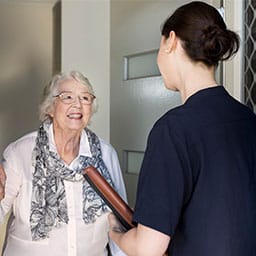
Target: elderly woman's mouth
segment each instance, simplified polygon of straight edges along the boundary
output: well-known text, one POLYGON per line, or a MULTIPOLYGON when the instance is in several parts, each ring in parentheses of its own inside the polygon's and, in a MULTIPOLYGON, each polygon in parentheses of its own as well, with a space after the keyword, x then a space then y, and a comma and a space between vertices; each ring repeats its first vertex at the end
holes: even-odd
POLYGON ((80 119, 84 116, 80 113, 74 113, 72 114, 68 114, 67 117, 71 119, 80 119))

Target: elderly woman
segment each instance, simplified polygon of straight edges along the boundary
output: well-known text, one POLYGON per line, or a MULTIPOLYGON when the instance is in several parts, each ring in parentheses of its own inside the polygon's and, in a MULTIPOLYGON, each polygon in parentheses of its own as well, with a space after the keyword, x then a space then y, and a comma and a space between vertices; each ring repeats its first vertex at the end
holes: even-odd
POLYGON ((3 254, 5 256, 12 256, 16 255, 23 256, 37 255, 62 256, 99 256, 107 255, 109 247, 113 256, 125 255, 120 250, 108 237, 108 225, 107 216, 109 209, 102 200, 84 179, 81 173, 84 168, 91 165, 95 167, 126 201, 126 195, 124 185, 116 152, 110 144, 100 138, 87 127, 92 115, 96 110, 95 96, 91 84, 81 73, 74 71, 55 75, 44 91, 44 97, 40 109, 40 118, 42 122, 38 130, 26 135, 9 145, 4 152, 4 167, 7 178, 5 188, 5 197, 1 200, 0 215, 1 221, 12 207, 12 214, 10 218, 7 233, 6 245, 3 254))

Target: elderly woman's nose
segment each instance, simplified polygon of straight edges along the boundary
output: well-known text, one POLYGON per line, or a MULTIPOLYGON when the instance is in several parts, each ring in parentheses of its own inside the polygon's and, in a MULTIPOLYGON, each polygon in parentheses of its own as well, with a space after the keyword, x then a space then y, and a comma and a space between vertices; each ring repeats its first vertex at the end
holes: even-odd
POLYGON ((73 105, 77 105, 82 106, 81 100, 79 96, 76 96, 74 99, 73 105))

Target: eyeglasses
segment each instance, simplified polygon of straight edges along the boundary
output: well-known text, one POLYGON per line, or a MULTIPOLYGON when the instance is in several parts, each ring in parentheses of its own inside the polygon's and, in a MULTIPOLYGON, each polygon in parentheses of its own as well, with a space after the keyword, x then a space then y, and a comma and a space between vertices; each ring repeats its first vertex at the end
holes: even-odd
POLYGON ((82 95, 78 95, 78 96, 70 92, 62 92, 57 95, 53 96, 54 97, 58 98, 65 104, 71 104, 75 102, 77 97, 78 97, 81 104, 86 105, 91 105, 96 97, 93 95, 89 93, 85 93, 82 95))

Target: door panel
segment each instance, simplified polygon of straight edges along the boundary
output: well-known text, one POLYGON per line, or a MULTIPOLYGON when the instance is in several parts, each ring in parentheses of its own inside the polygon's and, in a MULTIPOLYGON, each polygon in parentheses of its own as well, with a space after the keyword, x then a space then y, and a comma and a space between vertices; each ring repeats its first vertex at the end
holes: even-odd
MULTIPOLYGON (((138 174, 142 157, 145 150, 147 137, 155 121, 168 110, 180 104, 181 102, 179 93, 167 90, 164 85, 161 76, 152 76, 128 80, 124 80, 125 57, 153 51, 158 49, 160 41, 160 27, 165 18, 179 6, 190 1, 179 0, 163 1, 117 1, 111 1, 111 73, 110 114, 110 137, 111 143, 117 150, 124 176, 130 205, 134 206, 138 174)), ((211 1, 217 8, 220 1, 211 1)), ((222 76, 220 74, 220 81, 222 76)))

